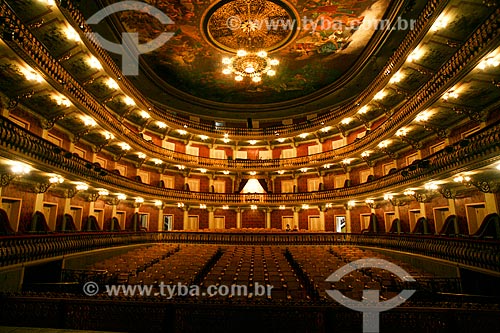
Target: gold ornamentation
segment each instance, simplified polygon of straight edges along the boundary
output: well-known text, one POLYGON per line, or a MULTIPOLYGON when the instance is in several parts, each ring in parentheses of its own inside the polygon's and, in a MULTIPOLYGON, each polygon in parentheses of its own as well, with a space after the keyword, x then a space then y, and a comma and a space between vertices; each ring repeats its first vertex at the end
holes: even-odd
POLYGON ((218 2, 210 8, 202 21, 204 33, 209 41, 218 48, 233 53, 240 49, 245 49, 250 51, 263 50, 268 52, 277 50, 283 47, 291 41, 295 36, 299 22, 297 15, 287 3, 283 1, 263 0, 230 0, 218 2))

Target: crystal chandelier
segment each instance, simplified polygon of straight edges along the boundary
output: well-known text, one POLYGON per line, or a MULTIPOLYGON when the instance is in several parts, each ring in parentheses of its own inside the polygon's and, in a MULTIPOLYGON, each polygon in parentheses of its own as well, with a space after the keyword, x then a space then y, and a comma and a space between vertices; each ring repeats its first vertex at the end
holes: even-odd
POLYGON ((252 81, 257 83, 261 81, 263 75, 274 76, 277 72, 272 68, 280 63, 278 60, 269 58, 267 52, 263 51, 253 52, 243 50, 239 50, 236 55, 231 58, 223 58, 222 63, 227 67, 223 69, 223 74, 228 75, 233 74, 236 81, 243 81, 244 78, 251 78, 252 81))

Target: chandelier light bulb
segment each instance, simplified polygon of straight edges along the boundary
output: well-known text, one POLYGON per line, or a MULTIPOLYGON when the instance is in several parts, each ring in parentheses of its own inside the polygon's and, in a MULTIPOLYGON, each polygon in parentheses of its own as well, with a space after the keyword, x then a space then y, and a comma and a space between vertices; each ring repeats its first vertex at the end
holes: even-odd
POLYGON ((245 68, 245 72, 249 74, 251 74, 255 72, 255 68, 251 65, 249 65, 245 68))
POLYGON ((276 70, 272 68, 280 63, 277 59, 270 59, 266 51, 251 52, 244 50, 239 50, 236 55, 231 58, 223 58, 222 61, 223 67, 221 72, 225 75, 234 75, 234 79, 238 82, 242 81, 245 79, 250 79, 255 83, 261 82, 264 75, 272 76, 276 75, 276 70))

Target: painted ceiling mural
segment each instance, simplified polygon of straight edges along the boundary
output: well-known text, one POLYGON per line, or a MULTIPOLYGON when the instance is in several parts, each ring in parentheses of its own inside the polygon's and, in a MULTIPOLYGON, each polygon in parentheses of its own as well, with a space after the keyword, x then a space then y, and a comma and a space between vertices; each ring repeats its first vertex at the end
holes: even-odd
POLYGON ((131 12, 120 12, 120 20, 126 31, 139 33, 142 43, 152 40, 165 30, 176 32, 167 44, 151 53, 143 55, 152 72, 162 79, 165 83, 196 97, 217 102, 241 104, 271 103, 289 100, 307 95, 334 82, 353 64, 374 33, 374 23, 382 18, 388 6, 389 0, 293 0, 285 1, 245 0, 145 0, 167 14, 176 24, 164 26, 148 15, 131 12), (276 68, 276 76, 264 77, 258 84, 248 80, 236 82, 233 76, 222 74, 222 58, 234 55, 240 44, 246 49, 266 49, 270 57, 278 59, 281 63, 276 68))

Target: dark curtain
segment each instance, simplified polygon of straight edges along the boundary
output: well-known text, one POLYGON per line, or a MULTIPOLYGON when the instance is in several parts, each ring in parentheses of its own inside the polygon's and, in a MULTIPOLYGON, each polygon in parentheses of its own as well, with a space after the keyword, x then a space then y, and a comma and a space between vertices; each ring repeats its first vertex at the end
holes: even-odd
POLYGON ((237 193, 240 193, 243 189, 247 183, 248 181, 248 179, 242 179, 240 182, 237 193))
POLYGON ((14 234, 14 231, 10 225, 9 219, 7 214, 5 210, 1 209, 0 210, 0 235, 14 234))
POLYGON ((268 187, 267 183, 265 179, 258 179, 259 183, 262 187, 267 194, 268 192, 268 187))

